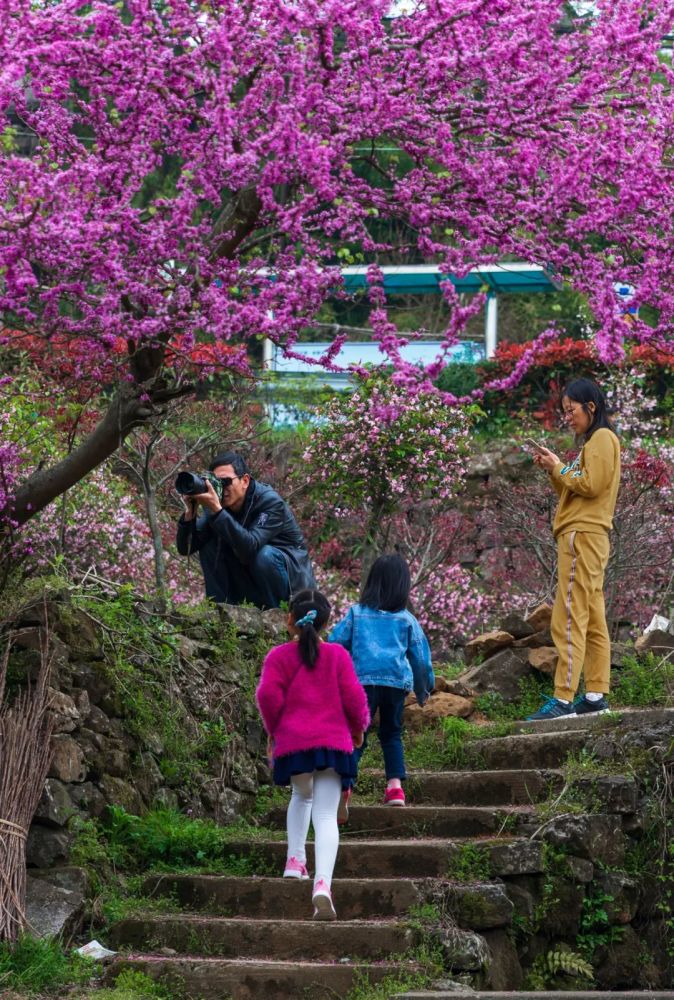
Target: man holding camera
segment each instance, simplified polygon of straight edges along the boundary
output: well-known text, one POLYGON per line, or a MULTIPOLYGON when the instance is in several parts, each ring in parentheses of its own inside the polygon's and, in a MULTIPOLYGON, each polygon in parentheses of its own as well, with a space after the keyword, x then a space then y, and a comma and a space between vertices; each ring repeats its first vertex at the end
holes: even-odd
POLYGON ((260 608, 273 608, 290 599, 291 594, 316 584, 303 536, 289 507, 271 487, 252 478, 241 455, 235 452, 227 452, 214 458, 209 471, 216 481, 217 491, 209 477, 204 477, 206 492, 184 493, 185 512, 177 524, 177 550, 182 555, 199 554, 207 596, 219 603, 240 604, 246 601, 260 608), (204 512, 197 517, 198 505, 204 512))

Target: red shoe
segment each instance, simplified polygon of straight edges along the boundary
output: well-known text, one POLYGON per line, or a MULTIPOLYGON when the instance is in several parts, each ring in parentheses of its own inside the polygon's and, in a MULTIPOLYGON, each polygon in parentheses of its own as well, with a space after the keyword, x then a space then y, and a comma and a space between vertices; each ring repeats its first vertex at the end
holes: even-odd
POLYGON ((402 787, 395 788, 387 788, 383 800, 385 805, 396 806, 405 806, 405 794, 402 787))
POLYGON ((338 807, 337 816, 337 821, 339 825, 343 825, 348 821, 349 815, 349 804, 353 789, 349 788, 342 791, 338 807))

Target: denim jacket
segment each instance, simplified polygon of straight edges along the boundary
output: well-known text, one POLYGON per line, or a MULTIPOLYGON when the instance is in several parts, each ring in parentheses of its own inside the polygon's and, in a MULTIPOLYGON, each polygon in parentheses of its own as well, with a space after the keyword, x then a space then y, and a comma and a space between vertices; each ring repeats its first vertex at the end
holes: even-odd
POLYGON ((406 610, 395 612, 382 611, 356 604, 350 608, 343 620, 334 627, 328 641, 339 643, 351 653, 358 678, 362 685, 375 685, 398 688, 407 691, 414 690, 419 705, 426 701, 435 684, 429 644, 416 618, 406 610))

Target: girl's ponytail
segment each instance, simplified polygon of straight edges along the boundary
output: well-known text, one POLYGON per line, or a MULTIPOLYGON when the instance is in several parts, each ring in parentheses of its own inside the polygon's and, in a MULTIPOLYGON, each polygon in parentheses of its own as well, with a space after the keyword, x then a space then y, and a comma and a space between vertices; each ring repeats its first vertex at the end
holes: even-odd
POLYGON ((313 668, 318 658, 320 646, 319 633, 327 623, 330 613, 330 604, 321 592, 314 590, 303 590, 292 599, 289 610, 299 631, 299 650, 300 658, 307 667, 313 668))

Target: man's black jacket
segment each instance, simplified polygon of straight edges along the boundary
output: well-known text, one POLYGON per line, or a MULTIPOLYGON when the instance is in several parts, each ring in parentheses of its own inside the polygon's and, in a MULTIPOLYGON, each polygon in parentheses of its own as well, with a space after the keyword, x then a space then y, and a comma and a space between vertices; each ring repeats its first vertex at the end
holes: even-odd
MULTIPOLYGON (((241 511, 234 516, 226 510, 213 514, 200 515, 195 521, 186 522, 181 517, 177 530, 177 550, 182 555, 199 552, 206 546, 212 546, 231 558, 230 552, 243 565, 249 564, 264 545, 270 545, 281 551, 285 557, 291 594, 296 593, 304 588, 316 586, 311 564, 302 533, 289 507, 269 485, 251 479, 241 511)), ((212 593, 208 567, 202 563, 207 593, 212 593)))

